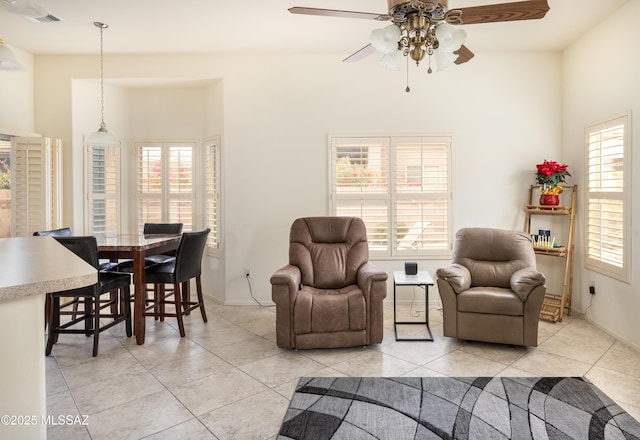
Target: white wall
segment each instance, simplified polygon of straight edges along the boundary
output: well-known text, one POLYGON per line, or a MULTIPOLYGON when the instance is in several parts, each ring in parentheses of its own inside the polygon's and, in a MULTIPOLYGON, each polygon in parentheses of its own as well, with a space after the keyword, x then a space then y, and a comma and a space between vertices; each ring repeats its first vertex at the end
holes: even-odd
MULTIPOLYGON (((72 202, 64 202, 64 225, 71 227, 75 234, 85 233, 85 212, 87 208, 85 204, 85 151, 83 147, 84 137, 98 130, 101 122, 101 100, 100 83, 99 78, 91 80, 71 80, 71 87, 72 102, 71 107, 71 141, 63 142, 63 161, 64 165, 63 182, 63 200, 72 202)), ((104 84, 104 118, 107 130, 122 142, 123 154, 127 151, 128 130, 129 124, 128 97, 125 89, 104 84)), ((121 213, 124 219, 128 218, 126 211, 121 213)), ((126 160, 122 162, 126 165, 126 160)))
POLYGON ((34 63, 32 55, 28 53, 7 45, 14 54, 16 58, 25 68, 23 71, 6 71, 0 70, 0 133, 21 136, 25 136, 34 132, 34 109, 33 70, 34 63))
MULTIPOLYGON (((546 158, 557 159, 561 150, 561 57, 553 53, 479 53, 470 63, 427 76, 425 67, 411 69, 411 93, 405 93, 405 72, 389 72, 375 66, 375 57, 353 64, 342 63, 340 54, 308 55, 249 54, 217 56, 105 56, 105 79, 155 80, 156 72, 162 72, 162 78, 209 80, 223 78, 219 83, 205 87, 203 137, 221 133, 223 154, 224 252, 222 260, 207 260, 204 278, 215 279, 215 286, 205 285, 208 292, 230 304, 252 304, 243 268, 252 267, 254 296, 262 302, 270 301, 269 275, 287 262, 289 226, 296 217, 328 214, 328 133, 392 134, 397 133, 449 133, 453 134, 454 186, 454 230, 464 226, 487 226, 521 229, 523 224, 522 208, 529 184, 533 183, 535 164, 546 158)), ((73 79, 95 78, 95 57, 78 56, 36 57, 36 128, 45 134, 61 137, 71 145, 70 83, 73 79)), ((148 121, 138 115, 149 104, 146 98, 133 105, 125 131, 132 137, 150 133, 148 121)), ((433 271, 447 261, 421 261, 420 268, 433 271)), ((402 268, 403 261, 378 262, 388 271, 402 268)), ((121 111, 121 105, 105 103, 105 118, 111 126, 108 104, 121 111)), ((186 121, 183 129, 192 130, 191 122, 186 121)))
POLYGON ((563 160, 571 164, 574 176, 584 189, 584 173, 585 175, 584 131, 586 125, 626 111, 632 110, 632 158, 627 158, 632 174, 632 210, 631 239, 632 283, 627 284, 585 269, 584 264, 584 191, 581 192, 576 252, 576 286, 574 290, 575 306, 584 312, 592 301, 586 317, 616 336, 640 349, 640 321, 637 314, 640 309, 640 282, 637 275, 640 271, 640 222, 633 220, 640 218, 640 205, 638 197, 640 188, 640 159, 638 155, 640 148, 639 123, 640 119, 640 60, 636 55, 638 51, 637 44, 640 39, 640 28, 636 25, 640 14, 640 2, 630 0, 618 11, 584 36, 565 52, 563 60, 563 160), (587 292, 590 282, 595 282, 597 294, 593 297, 587 292))
MULTIPOLYGON (((454 176, 454 230, 464 226, 489 226, 522 230, 524 219, 522 210, 529 184, 534 183, 535 164, 546 158, 559 158, 561 145, 560 54, 496 54, 482 53, 467 64, 428 76, 424 68, 411 70, 411 93, 405 93, 405 73, 384 71, 375 65, 375 58, 354 64, 341 64, 339 55, 287 56, 273 55, 231 56, 227 59, 224 79, 225 101, 226 295, 227 303, 252 303, 242 272, 244 267, 252 267, 254 295, 262 301, 270 300, 269 276, 288 260, 288 233, 291 222, 297 217, 328 214, 328 156, 327 133, 418 133, 447 132, 453 134, 454 176)), ((446 261, 420 261, 420 267, 434 272, 446 261)), ((379 262, 388 272, 402 268, 403 261, 379 262)))

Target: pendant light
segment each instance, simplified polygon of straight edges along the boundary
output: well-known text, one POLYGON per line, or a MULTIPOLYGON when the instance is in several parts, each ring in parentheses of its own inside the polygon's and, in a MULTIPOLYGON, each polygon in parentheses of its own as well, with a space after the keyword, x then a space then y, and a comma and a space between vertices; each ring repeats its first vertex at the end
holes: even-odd
POLYGON ((103 30, 109 27, 108 25, 100 22, 94 22, 94 25, 100 29, 100 76, 101 98, 101 121, 99 129, 97 131, 86 136, 84 141, 85 145, 105 147, 116 147, 120 146, 120 142, 111 134, 107 130, 104 120, 104 89, 103 54, 103 30))
POLYGON ((20 71, 24 70, 24 66, 18 61, 13 53, 6 45, 3 40, 0 39, 0 70, 15 71, 20 71))

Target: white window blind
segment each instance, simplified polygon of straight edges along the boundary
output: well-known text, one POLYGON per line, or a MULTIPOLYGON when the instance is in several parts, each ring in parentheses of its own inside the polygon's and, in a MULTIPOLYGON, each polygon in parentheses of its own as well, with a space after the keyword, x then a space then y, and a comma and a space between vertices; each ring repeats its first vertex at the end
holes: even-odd
POLYGON ((586 267, 626 282, 630 282, 630 260, 629 227, 630 199, 629 170, 624 158, 630 158, 629 113, 588 127, 586 131, 586 187, 586 215, 587 219, 586 238, 586 254, 585 263, 586 267))
POLYGON ((24 138, 14 137, 12 141, 10 168, 11 168, 11 236, 30 236, 34 231, 54 229, 60 227, 60 194, 61 190, 60 179, 60 141, 47 138, 24 138))
POLYGON ((183 231, 193 231, 194 221, 195 192, 194 185, 194 166, 193 162, 196 145, 191 142, 136 142, 137 155, 138 227, 141 232, 145 222, 157 223, 161 222, 178 223, 183 223, 183 231))
POLYGON ((220 237, 220 208, 221 204, 220 189, 220 143, 218 138, 210 139, 205 141, 206 148, 205 153, 205 173, 206 177, 205 200, 206 209, 205 213, 207 226, 211 229, 208 239, 207 249, 209 253, 214 255, 218 254, 221 248, 220 237))
POLYGON ((445 136, 398 136, 394 137, 330 137, 331 165, 331 210, 333 215, 362 217, 367 229, 371 256, 385 257, 404 256, 408 255, 441 257, 450 255, 451 249, 450 221, 451 217, 451 165, 450 161, 451 139, 445 136))
POLYGON ((87 146, 86 150, 87 154, 87 197, 86 234, 118 234, 121 230, 121 182, 120 175, 121 163, 121 147, 109 147, 87 146))

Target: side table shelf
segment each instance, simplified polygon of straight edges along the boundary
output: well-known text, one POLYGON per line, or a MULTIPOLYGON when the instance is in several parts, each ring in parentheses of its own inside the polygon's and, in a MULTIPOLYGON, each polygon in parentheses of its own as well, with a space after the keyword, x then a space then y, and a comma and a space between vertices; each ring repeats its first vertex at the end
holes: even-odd
POLYGON ((549 247, 533 246, 534 252, 538 255, 545 255, 555 257, 564 258, 564 269, 562 289, 560 293, 546 292, 539 318, 553 322, 562 321, 564 310, 568 310, 566 315, 571 316, 571 304, 573 281, 573 257, 575 236, 575 214, 577 194, 577 185, 563 187, 566 192, 571 191, 571 202, 570 206, 565 205, 553 206, 533 204, 534 190, 536 194, 540 187, 539 185, 531 185, 529 189, 528 203, 524 205, 525 217, 524 231, 531 234, 531 222, 532 216, 540 215, 551 216, 564 216, 569 218, 569 228, 566 245, 553 248, 549 247))

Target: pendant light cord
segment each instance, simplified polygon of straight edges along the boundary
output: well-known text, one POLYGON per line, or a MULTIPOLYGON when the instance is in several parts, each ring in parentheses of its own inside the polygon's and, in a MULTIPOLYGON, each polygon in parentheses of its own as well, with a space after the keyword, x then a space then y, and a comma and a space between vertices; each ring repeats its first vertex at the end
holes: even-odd
POLYGON ((109 25, 99 22, 94 22, 94 25, 100 29, 100 74, 101 96, 101 123, 100 128, 106 128, 106 125, 104 121, 104 73, 103 50, 103 30, 107 28, 109 25))

